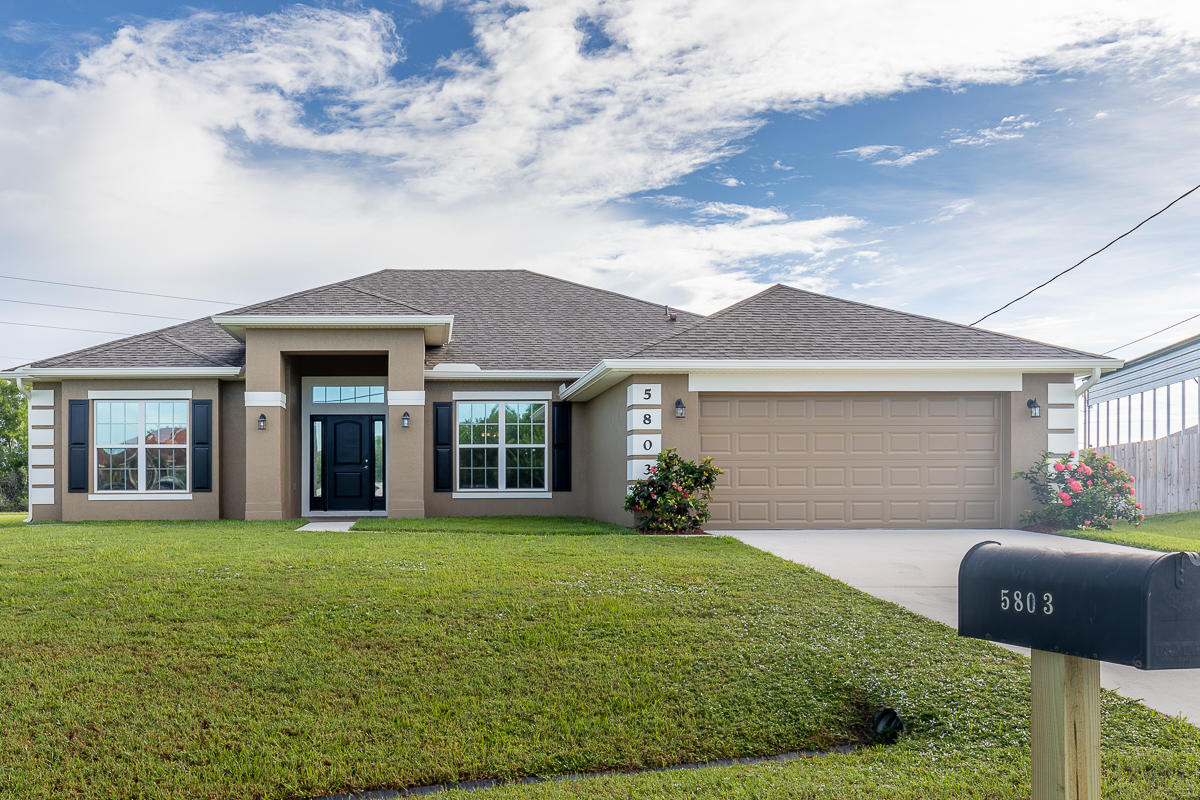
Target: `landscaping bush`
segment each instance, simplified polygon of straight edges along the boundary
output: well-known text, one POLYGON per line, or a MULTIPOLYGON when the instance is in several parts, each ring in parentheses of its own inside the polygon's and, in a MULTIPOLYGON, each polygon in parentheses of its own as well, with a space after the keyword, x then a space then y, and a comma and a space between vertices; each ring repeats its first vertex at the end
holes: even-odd
POLYGON ((626 498, 625 509, 635 514, 638 529, 644 532, 677 533, 695 531, 710 519, 708 505, 712 488, 722 471, 714 465, 710 457, 695 463, 681 458, 674 448, 668 448, 658 455, 656 466, 652 467, 649 476, 636 482, 626 498))
POLYGON ((1114 521, 1125 520, 1137 525, 1144 519, 1133 484, 1134 478, 1116 465, 1110 456, 1089 450, 1080 453, 1077 460, 1074 450, 1067 456, 1056 460, 1048 451, 1027 470, 1014 473, 1014 479, 1025 479, 1032 487, 1035 498, 1044 507, 1023 512, 1022 522, 1027 525, 1051 526, 1055 529, 1110 529, 1114 521))

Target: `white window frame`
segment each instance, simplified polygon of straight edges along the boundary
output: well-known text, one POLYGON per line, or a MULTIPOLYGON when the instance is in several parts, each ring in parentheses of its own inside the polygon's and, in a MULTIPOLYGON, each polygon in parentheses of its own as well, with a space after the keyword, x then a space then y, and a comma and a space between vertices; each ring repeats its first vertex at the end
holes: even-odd
POLYGON ((550 419, 551 403, 539 393, 537 397, 524 397, 519 395, 532 393, 513 393, 498 397, 494 395, 482 396, 466 396, 486 393, 464 393, 455 392, 453 401, 454 419, 454 487, 453 498, 485 497, 496 498, 548 498, 552 495, 548 488, 550 479, 550 419), (460 427, 458 409, 460 403, 496 403, 499 407, 497 445, 473 444, 460 444, 459 435, 460 427), (545 407, 544 426, 543 444, 519 444, 509 445, 505 443, 506 405, 510 403, 540 403, 545 407), (463 447, 473 449, 497 448, 498 487, 494 489, 464 489, 459 487, 460 471, 460 452, 463 447), (506 487, 506 451, 508 447, 542 448, 543 452, 543 488, 511 489, 506 487))
POLYGON ((148 397, 144 394, 137 397, 104 397, 100 400, 93 400, 91 410, 91 457, 93 464, 93 486, 95 490, 88 499, 130 498, 179 499, 191 499, 190 490, 192 483, 192 411, 189 391, 187 398, 177 396, 169 397, 148 397), (138 490, 115 490, 99 488, 99 449, 129 449, 127 444, 118 445, 100 444, 97 430, 99 422, 95 407, 96 402, 136 403, 138 407, 138 440, 136 446, 138 454, 138 490), (146 402, 186 402, 187 408, 184 419, 188 441, 182 446, 185 450, 186 484, 185 489, 157 489, 141 488, 147 486, 147 461, 146 454, 149 449, 179 449, 180 445, 149 445, 145 441, 146 402))

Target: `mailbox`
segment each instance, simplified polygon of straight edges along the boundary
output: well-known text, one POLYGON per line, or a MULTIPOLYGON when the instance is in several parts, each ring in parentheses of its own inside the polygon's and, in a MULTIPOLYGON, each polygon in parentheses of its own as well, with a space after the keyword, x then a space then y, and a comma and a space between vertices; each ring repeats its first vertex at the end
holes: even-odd
POLYGON ((962 560, 959 572, 959 635, 1090 659, 1123 664, 1149 670, 1200 667, 1200 557, 1195 553, 1160 553, 1130 550, 1121 552, 1069 552, 1053 549, 1002 545, 991 540, 975 545, 962 560))

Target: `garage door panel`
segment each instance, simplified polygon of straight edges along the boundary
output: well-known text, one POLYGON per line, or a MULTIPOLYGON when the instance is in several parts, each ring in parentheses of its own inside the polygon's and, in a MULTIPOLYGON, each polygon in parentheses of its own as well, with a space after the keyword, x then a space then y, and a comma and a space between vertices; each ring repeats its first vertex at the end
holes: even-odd
POLYGON ((997 395, 806 395, 780 394, 745 396, 705 394, 700 399, 701 450, 724 469, 711 506, 714 527, 830 527, 997 526, 1000 522, 1000 432, 1003 407, 997 395))

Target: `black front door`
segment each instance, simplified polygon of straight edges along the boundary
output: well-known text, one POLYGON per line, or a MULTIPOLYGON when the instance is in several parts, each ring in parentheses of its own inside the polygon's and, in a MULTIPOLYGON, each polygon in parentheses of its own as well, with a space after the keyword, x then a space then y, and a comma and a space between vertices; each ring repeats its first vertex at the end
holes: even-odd
POLYGON ((377 485, 377 458, 382 457, 375 442, 382 432, 382 418, 368 415, 322 415, 312 417, 312 484, 311 508, 332 511, 370 511, 382 501, 377 485))

